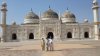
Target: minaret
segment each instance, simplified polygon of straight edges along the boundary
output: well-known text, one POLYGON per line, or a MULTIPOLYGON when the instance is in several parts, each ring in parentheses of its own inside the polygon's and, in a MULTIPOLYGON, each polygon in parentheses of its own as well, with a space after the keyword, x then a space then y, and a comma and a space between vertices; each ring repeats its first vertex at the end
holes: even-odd
POLYGON ((93 11, 94 21, 94 35, 95 33, 94 37, 95 35, 95 40, 98 40, 99 38, 99 13, 98 9, 99 11, 99 6, 97 0, 93 0, 93 8, 92 6, 93 11))
POLYGON ((4 42, 6 37, 6 18, 7 14, 6 16, 7 9, 7 5, 5 0, 3 0, 1 7, 1 23, 2 27, 1 25, 2 29, 2 33, 1 42, 4 42))

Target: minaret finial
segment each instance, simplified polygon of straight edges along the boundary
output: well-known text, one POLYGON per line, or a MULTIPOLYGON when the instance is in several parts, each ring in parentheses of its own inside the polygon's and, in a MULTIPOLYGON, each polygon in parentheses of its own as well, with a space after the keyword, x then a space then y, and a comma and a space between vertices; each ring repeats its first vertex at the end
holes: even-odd
POLYGON ((7 5, 6 0, 2 0, 2 4, 1 7, 2 5, 1 11, 7 11, 7 5))
POLYGON ((98 1, 97 0, 93 0, 93 7, 99 8, 98 1))

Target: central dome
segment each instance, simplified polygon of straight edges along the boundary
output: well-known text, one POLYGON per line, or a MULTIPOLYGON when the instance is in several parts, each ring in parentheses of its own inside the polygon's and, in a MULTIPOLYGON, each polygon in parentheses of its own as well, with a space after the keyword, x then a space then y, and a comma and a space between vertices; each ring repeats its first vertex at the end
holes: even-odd
POLYGON ((48 10, 43 13, 42 18, 58 18, 58 14, 51 9, 49 8, 48 10))

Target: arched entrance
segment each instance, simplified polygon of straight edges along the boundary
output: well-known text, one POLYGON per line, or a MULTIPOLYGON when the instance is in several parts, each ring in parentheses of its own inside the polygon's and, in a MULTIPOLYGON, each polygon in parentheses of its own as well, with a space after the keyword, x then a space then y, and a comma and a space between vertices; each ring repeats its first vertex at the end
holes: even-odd
POLYGON ((72 38, 72 33, 70 32, 67 33, 67 38, 72 38))
POLYGON ((34 34, 32 33, 29 34, 29 39, 34 39, 34 34))
POLYGON ((54 36, 52 32, 49 32, 47 35, 47 39, 50 39, 48 38, 53 39, 54 39, 54 36))
POLYGON ((85 38, 89 38, 89 33, 87 32, 85 32, 84 35, 85 38))
POLYGON ((17 37, 16 33, 13 33, 12 36, 12 40, 17 40, 17 37))

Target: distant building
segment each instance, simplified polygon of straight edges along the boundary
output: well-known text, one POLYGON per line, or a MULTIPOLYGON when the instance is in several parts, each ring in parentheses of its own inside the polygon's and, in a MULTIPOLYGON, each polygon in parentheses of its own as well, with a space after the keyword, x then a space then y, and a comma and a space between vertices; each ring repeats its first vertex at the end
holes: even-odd
POLYGON ((17 25, 16 22, 13 22, 12 25, 10 25, 6 24, 6 14, 7 16, 6 12, 8 11, 7 8, 7 3, 5 2, 2 3, 1 12, 1 17, 2 21, 1 19, 2 24, 1 22, 2 32, 1 41, 4 42, 11 42, 20 41, 33 40, 33 42, 35 38, 36 39, 47 38, 47 36, 51 36, 50 38, 54 39, 55 40, 59 40, 76 39, 74 40, 79 39, 86 39, 95 40, 99 40, 100 36, 99 38, 99 21, 98 23, 99 19, 98 10, 99 9, 98 2, 95 0, 93 2, 93 8, 92 6, 94 19, 93 21, 95 22, 89 23, 87 19, 85 19, 83 23, 76 22, 76 17, 71 11, 67 10, 61 15, 60 15, 50 8, 46 11, 40 16, 37 15, 31 10, 26 14, 23 24, 17 25))

